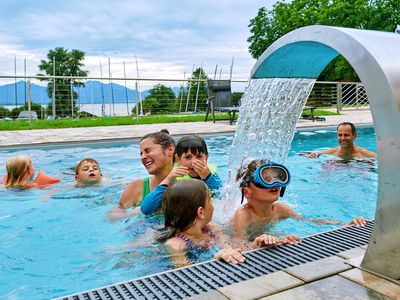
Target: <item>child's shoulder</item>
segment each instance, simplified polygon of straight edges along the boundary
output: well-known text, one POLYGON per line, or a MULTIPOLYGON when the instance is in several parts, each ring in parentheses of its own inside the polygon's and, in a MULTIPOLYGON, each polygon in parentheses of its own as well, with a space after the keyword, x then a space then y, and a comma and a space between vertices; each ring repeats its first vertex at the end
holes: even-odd
POLYGON ((186 249, 186 242, 181 238, 174 236, 176 237, 169 238, 165 243, 165 244, 170 250, 175 251, 181 251, 186 249))
POLYGON ((278 217, 291 217, 297 215, 297 213, 288 205, 284 203, 278 202, 277 202, 273 204, 277 214, 278 214, 278 217))

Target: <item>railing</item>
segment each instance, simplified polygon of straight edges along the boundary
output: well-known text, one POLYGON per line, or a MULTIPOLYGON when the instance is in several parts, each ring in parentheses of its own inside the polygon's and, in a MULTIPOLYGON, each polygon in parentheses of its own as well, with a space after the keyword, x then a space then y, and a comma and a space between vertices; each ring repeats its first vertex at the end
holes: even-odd
MULTIPOLYGON (((0 118, 7 118, 17 119, 20 111, 35 111, 40 119, 52 117, 105 116, 121 116, 172 113, 173 114, 187 114, 200 113, 206 110, 207 89, 205 80, 156 79, 152 78, 143 79, 133 78, 115 78, 43 76, 27 76, 23 77, 9 76, 0 76, 0 118), (155 97, 149 97, 151 88, 155 97), (54 93, 52 87, 55 83, 54 93)), ((336 107, 339 114, 342 109, 360 108, 368 105, 368 99, 363 86, 359 83, 321 82, 316 82, 307 102, 308 106, 323 107, 336 107)), ((238 93, 234 93, 234 101, 240 101, 240 94, 245 90, 246 80, 232 80, 232 90, 238 93)))

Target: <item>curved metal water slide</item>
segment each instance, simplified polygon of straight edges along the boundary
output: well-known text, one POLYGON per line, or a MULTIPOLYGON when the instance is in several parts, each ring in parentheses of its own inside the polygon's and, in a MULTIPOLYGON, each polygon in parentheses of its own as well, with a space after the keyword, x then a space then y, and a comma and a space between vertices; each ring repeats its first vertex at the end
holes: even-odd
MULTIPOLYGON (((301 28, 293 31, 280 38, 265 51, 252 69, 251 78, 317 78, 327 64, 340 54, 352 65, 364 85, 368 97, 373 118, 376 135, 378 152, 379 173, 378 196, 373 233, 365 256, 361 265, 365 269, 396 279, 400 279, 400 35, 395 33, 324 26, 315 25, 301 28)), ((346 187, 345 181, 342 188, 346 187)))

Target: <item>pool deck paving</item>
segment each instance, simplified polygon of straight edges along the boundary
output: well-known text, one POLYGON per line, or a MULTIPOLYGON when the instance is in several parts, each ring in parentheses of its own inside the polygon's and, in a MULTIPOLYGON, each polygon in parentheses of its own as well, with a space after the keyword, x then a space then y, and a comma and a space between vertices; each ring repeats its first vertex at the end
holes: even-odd
MULTIPOLYGON (((384 278, 360 269, 359 264, 365 252, 366 245, 346 251, 335 256, 308 263, 228 286, 206 293, 191 298, 196 299, 292 299, 400 299, 400 281, 390 280, 384 278)), ((227 120, 214 123, 210 122, 196 122, 102 127, 6 131, 0 131, 0 148, 30 147, 51 145, 61 143, 74 143, 137 139, 148 133, 167 128, 171 135, 232 133, 236 130, 236 124, 230 126, 227 120)), ((339 123, 347 121, 354 123, 356 126, 371 125, 373 121, 370 110, 366 109, 342 111, 342 115, 326 116, 326 121, 299 120, 296 127, 298 130, 319 127, 336 127, 339 123)))
MULTIPOLYGON (((48 129, 28 130, 0 131, 0 147, 3 148, 27 146, 31 147, 35 145, 49 145, 61 143, 72 143, 91 142, 121 140, 130 140, 137 139, 148 133, 158 131, 165 128, 169 130, 170 134, 174 136, 190 134, 206 134, 229 133, 235 132, 237 125, 229 125, 229 121, 218 121, 215 123, 209 122, 196 122, 176 123, 137 125, 113 126, 109 126, 78 128, 48 129)), ((304 119, 299 119, 296 128, 300 130, 307 128, 337 126, 339 123, 347 121, 351 122, 358 126, 361 125, 369 125, 373 123, 371 111, 367 109, 341 111, 341 115, 325 116, 326 121, 315 121, 304 119)))

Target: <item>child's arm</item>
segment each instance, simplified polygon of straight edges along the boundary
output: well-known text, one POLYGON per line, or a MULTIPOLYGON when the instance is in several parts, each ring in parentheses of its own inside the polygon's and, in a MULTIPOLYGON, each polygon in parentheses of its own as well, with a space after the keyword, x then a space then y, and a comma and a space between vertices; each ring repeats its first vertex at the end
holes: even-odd
POLYGON ((185 253, 186 249, 186 245, 184 241, 181 239, 174 237, 172 237, 166 241, 165 245, 172 263, 176 268, 181 267, 187 266, 191 264, 187 257, 185 253))
POLYGON ((155 212, 161 207, 163 195, 166 189, 170 183, 174 181, 177 177, 181 177, 187 174, 187 167, 176 167, 178 168, 173 168, 167 177, 150 193, 142 200, 140 208, 142 212, 147 215, 155 212))
POLYGON ((161 207, 163 195, 168 186, 164 184, 160 184, 150 193, 142 200, 140 208, 142 213, 147 215, 155 212, 161 207))
POLYGON ((233 220, 234 237, 241 238, 245 236, 246 236, 246 232, 248 227, 251 223, 251 216, 248 210, 245 206, 241 206, 235 213, 233 220))
POLYGON ((223 186, 222 181, 218 174, 216 173, 210 173, 204 180, 204 181, 211 190, 218 190, 223 186))

